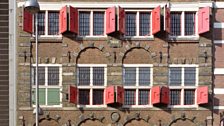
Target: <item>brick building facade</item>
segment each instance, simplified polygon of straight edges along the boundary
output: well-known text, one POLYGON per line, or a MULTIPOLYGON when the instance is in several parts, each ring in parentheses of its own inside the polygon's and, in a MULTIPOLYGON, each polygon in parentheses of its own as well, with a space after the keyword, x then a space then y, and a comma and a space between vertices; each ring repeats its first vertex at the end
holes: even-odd
MULTIPOLYGON (((135 2, 130 0, 121 2, 113 1, 67 1, 53 0, 49 1, 39 0, 41 10, 38 15, 39 53, 39 80, 40 106, 44 113, 40 117, 40 125, 46 126, 65 125, 100 126, 124 125, 131 126, 141 125, 164 126, 218 126, 222 117, 223 101, 222 103, 223 88, 222 84, 223 80, 222 37, 224 2, 180 0, 141 1, 135 2), (215 74, 213 77, 213 70, 215 74)), ((34 125, 35 121, 35 116, 33 115, 35 96, 34 98, 35 90, 35 54, 34 23, 33 16, 23 9, 24 1, 17 0, 17 69, 18 73, 17 78, 17 125, 34 125)))

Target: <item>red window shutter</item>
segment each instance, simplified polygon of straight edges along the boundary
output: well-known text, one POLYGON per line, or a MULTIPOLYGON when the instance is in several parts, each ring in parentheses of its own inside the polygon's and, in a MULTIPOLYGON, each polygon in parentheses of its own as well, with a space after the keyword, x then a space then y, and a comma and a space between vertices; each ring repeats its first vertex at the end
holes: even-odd
POLYGON ((160 86, 154 86, 153 88, 152 86, 151 93, 151 100, 152 104, 155 104, 160 103, 160 86))
POLYGON ((110 86, 105 89, 106 99, 106 104, 111 104, 115 102, 115 98, 114 100, 115 96, 115 87, 114 86, 110 86))
POLYGON ((162 87, 161 90, 161 103, 168 104, 169 104, 169 88, 167 87, 162 87))
POLYGON ((156 7, 152 12, 152 34, 155 34, 160 31, 160 6, 156 7))
POLYGON ((165 31, 168 33, 170 33, 170 8, 167 8, 166 6, 165 11, 165 31))
POLYGON ((124 9, 119 6, 118 8, 119 10, 119 32, 123 34, 125 33, 125 13, 124 9))
POLYGON ((117 93, 116 102, 118 103, 123 104, 124 100, 124 91, 123 87, 119 86, 117 86, 117 90, 116 95, 117 93))
POLYGON ((69 31, 74 33, 78 34, 78 10, 77 9, 70 6, 69 7, 69 31))
POLYGON ((197 90, 197 104, 204 104, 208 103, 208 87, 206 86, 201 86, 203 87, 198 87, 197 90))
POLYGON ((67 31, 67 6, 65 6, 60 10, 59 17, 59 31, 61 34, 67 31))
POLYGON ((206 8, 199 9, 198 16, 198 33, 201 34, 209 31, 210 30, 210 26, 209 21, 210 17, 209 19, 210 14, 209 11, 210 13, 210 8, 208 7, 204 7, 206 8))
POLYGON ((76 104, 77 102, 77 87, 73 86, 70 85, 69 90, 69 102, 72 103, 76 104))
POLYGON ((25 32, 32 33, 33 31, 33 20, 32 22, 33 17, 31 13, 25 10, 23 12, 23 29, 25 32))
POLYGON ((106 11, 106 34, 109 34, 115 32, 116 28, 115 30, 116 26, 116 20, 115 22, 116 17, 115 17, 116 15, 115 11, 116 13, 116 8, 115 7, 111 7, 112 8, 108 8, 106 11))

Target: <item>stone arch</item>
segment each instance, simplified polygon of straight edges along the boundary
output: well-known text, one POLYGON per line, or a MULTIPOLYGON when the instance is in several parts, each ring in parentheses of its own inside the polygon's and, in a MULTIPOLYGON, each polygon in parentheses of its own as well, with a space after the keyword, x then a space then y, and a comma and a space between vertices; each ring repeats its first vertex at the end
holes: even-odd
MULTIPOLYGON (((43 118, 39 120, 39 126, 59 126, 59 124, 57 120, 50 118, 43 118)), ((35 124, 32 126, 36 126, 36 122, 35 124)))
POLYGON ((170 123, 170 125, 168 126, 181 126, 185 125, 190 126, 197 126, 197 124, 196 124, 189 119, 184 120, 180 119, 178 120, 177 120, 174 122, 170 123))
POLYGON ((147 64, 152 63, 152 59, 151 52, 148 50, 142 47, 133 47, 129 49, 125 52, 123 57, 122 58, 122 64, 127 64, 131 63, 136 64, 147 64), (139 57, 140 56, 142 57, 139 57))
POLYGON ((108 62, 108 60, 105 55, 106 55, 100 48, 96 47, 87 47, 85 48, 80 51, 79 52, 76 58, 76 64, 80 64, 78 63, 85 64, 107 64, 108 62))

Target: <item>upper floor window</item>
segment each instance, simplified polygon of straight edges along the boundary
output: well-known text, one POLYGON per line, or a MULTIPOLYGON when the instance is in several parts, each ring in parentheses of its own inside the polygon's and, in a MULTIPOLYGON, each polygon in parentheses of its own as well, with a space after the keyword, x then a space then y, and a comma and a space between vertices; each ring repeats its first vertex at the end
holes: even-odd
POLYGON ((103 11, 79 11, 79 35, 82 36, 103 36, 105 35, 104 30, 104 22, 105 12, 103 11))
POLYGON ((81 105, 103 105, 105 104, 104 97, 104 91, 106 84, 106 70, 107 70, 105 65, 78 65, 77 71, 78 91, 78 104, 81 105))
POLYGON ((126 27, 125 35, 128 36, 146 36, 150 35, 150 28, 151 28, 150 24, 151 20, 150 21, 151 17, 150 12, 143 12, 139 11, 135 12, 127 11, 125 15, 126 24, 125 29, 126 27))
POLYGON ((170 96, 170 105, 195 105, 196 103, 196 91, 198 80, 198 70, 197 66, 173 66, 169 68, 169 78, 170 96))
POLYGON ((171 19, 171 36, 192 36, 196 35, 196 30, 195 32, 196 25, 195 27, 196 23, 196 18, 195 14, 197 13, 194 12, 171 12, 170 21, 171 19))
MULTIPOLYGON (((60 91, 61 93, 62 87, 61 89, 62 84, 62 80, 61 78, 62 74, 62 70, 60 65, 48 65, 40 64, 38 68, 38 74, 39 80, 38 78, 39 90, 39 104, 42 106, 46 106, 61 107, 61 101, 62 97, 60 91)), ((36 68, 33 64, 32 71, 32 88, 34 92, 33 97, 33 102, 35 105, 35 87, 36 81, 35 77, 36 73, 36 68)))
MULTIPOLYGON (((59 35, 59 12, 49 11, 45 11, 43 12, 39 12, 38 15, 38 35, 44 35, 42 36, 53 35, 59 35)), ((34 26, 34 32, 35 30, 35 24, 34 26)), ((34 33, 35 35, 35 32, 34 33)))
POLYGON ((150 105, 150 88, 152 84, 152 73, 153 73, 152 69, 152 65, 124 65, 123 70, 123 76, 124 94, 124 105, 128 106, 133 105, 131 106, 142 105, 150 105))

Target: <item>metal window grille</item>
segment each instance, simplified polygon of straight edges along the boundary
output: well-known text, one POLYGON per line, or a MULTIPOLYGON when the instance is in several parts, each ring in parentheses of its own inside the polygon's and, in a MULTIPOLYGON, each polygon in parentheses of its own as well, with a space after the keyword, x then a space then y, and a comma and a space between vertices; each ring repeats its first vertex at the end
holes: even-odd
POLYGON ((48 12, 48 34, 51 35, 55 35, 59 34, 59 13, 57 12, 48 12))
MULTIPOLYGON (((45 12, 39 12, 38 15, 38 35, 44 35, 45 33, 45 12)), ((34 32, 36 28, 34 24, 34 32)), ((35 25, 35 21, 34 19, 34 23, 35 25)), ((34 33, 35 35, 35 32, 34 33)))
MULTIPOLYGON (((45 67, 40 67, 39 65, 38 70, 38 81, 39 85, 45 85, 45 67)), ((32 78, 33 81, 33 85, 37 84, 36 83, 36 69, 37 68, 33 67, 33 77, 32 75, 33 79, 32 78)))
POLYGON ((195 13, 185 13, 185 35, 194 35, 195 33, 195 13))
POLYGON ((137 85, 136 84, 136 68, 129 67, 125 67, 127 68, 124 68, 124 75, 123 78, 124 76, 123 82, 124 80, 124 85, 129 86, 137 85))
POLYGON ((127 105, 135 105, 135 90, 125 90, 125 95, 124 104, 127 105))
POLYGON ((171 13, 171 35, 176 36, 182 35, 181 34, 181 13, 171 13))
POLYGON ((78 70, 78 85, 90 85, 90 68, 88 67, 79 67, 78 70))
POLYGON ((104 12, 94 12, 93 15, 93 35, 103 35, 104 33, 104 12))
POLYGON ((93 70, 93 85, 104 85, 104 67, 94 67, 93 70))
POLYGON ((181 90, 177 89, 174 89, 170 90, 170 104, 173 105, 179 105, 182 103, 180 102, 181 96, 181 90))
POLYGON ((140 67, 139 70, 139 83, 140 87, 142 85, 150 85, 150 68, 148 67, 140 67))
POLYGON ((195 90, 194 89, 190 89, 186 90, 185 88, 184 93, 184 105, 191 105, 195 103, 195 90))
POLYGON ((90 95, 89 97, 90 93, 90 90, 88 89, 79 89, 79 104, 84 105, 89 105, 90 103, 90 95))
POLYGON ((188 67, 190 68, 184 68, 184 85, 187 86, 194 86, 196 82, 196 68, 188 67))
POLYGON ((139 16, 139 31, 140 29, 139 34, 140 36, 144 36, 149 35, 150 31, 150 14, 148 13, 140 13, 139 16))
POLYGON ((82 36, 90 35, 90 12, 79 12, 79 35, 82 36))
POLYGON ((145 105, 149 104, 149 90, 139 90, 139 105, 145 105))
POLYGON ((104 98, 104 90, 100 89, 97 89, 93 90, 93 105, 99 105, 103 104, 104 98))
POLYGON ((181 74, 182 76, 181 68, 175 67, 173 67, 168 70, 170 70, 169 73, 170 71, 169 82, 172 87, 173 86, 180 86, 181 84, 181 74))
POLYGON ((59 67, 48 67, 48 85, 59 85, 59 67))
POLYGON ((136 34, 136 13, 126 13, 125 18, 126 16, 126 28, 125 26, 126 30, 126 35, 129 36, 135 36, 136 34))

